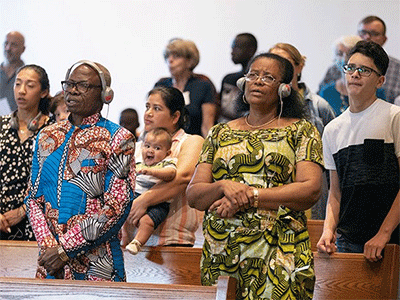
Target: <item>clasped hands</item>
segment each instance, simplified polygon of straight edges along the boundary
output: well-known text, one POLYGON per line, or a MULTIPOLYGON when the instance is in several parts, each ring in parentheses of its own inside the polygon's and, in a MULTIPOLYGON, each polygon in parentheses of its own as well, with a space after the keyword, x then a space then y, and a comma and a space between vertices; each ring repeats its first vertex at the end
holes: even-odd
POLYGON ((210 205, 208 211, 216 210, 218 215, 224 218, 228 218, 233 217, 235 213, 239 211, 243 211, 248 208, 254 206, 255 198, 257 194, 254 192, 255 188, 242 183, 237 182, 228 180, 224 180, 221 183, 224 196, 220 199, 216 200, 213 204, 210 205))
POLYGON ((63 267, 65 266, 66 262, 62 261, 58 252, 58 246, 54 247, 52 247, 46 248, 42 250, 38 260, 39 265, 44 267, 49 275, 53 276, 57 279, 63 279, 64 277, 64 271, 63 267))

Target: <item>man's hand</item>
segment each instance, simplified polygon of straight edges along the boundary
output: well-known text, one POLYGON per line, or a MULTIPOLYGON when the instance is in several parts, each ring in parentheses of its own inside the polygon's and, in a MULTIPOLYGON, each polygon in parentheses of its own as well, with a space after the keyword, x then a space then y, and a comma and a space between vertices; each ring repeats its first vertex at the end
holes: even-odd
POLYGON ((377 234, 364 245, 364 252, 363 252, 366 259, 372 262, 379 261, 382 257, 382 251, 390 239, 390 235, 381 234, 378 232, 377 234))
POLYGON ((335 234, 327 230, 323 232, 321 237, 317 244, 318 253, 319 252, 330 254, 333 254, 335 251, 336 253, 337 247, 335 243, 336 239, 336 238, 335 234))
POLYGON ((53 247, 49 248, 44 249, 39 257, 38 261, 39 265, 44 267, 49 275, 53 276, 57 278, 63 278, 63 267, 65 266, 66 262, 62 261, 59 255, 58 251, 58 247, 53 247))

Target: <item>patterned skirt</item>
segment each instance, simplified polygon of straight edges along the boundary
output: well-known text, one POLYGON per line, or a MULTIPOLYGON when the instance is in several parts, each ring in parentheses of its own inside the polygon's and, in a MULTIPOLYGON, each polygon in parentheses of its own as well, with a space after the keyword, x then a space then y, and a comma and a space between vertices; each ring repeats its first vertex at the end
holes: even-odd
POLYGON ((257 210, 252 208, 242 213, 237 213, 234 218, 220 218, 213 212, 207 213, 204 218, 203 225, 203 231, 205 238, 201 263, 202 285, 215 285, 219 276, 231 276, 238 280, 236 299, 312 299, 315 281, 314 264, 307 227, 307 221, 304 212, 297 212, 281 206, 278 211, 257 210))

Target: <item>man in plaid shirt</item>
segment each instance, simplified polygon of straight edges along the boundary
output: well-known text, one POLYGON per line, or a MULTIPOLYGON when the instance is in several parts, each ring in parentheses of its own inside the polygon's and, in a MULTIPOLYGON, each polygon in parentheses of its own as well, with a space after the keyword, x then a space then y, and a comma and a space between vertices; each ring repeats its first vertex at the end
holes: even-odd
MULTIPOLYGON (((358 26, 358 35, 363 39, 367 41, 372 41, 382 46, 383 46, 387 39, 386 34, 386 26, 383 20, 376 16, 368 16, 361 20, 358 26)), ((393 103, 396 97, 400 96, 400 61, 397 59, 389 56, 389 66, 385 76, 386 79, 384 84, 382 87, 385 93, 386 101, 393 103)), ((328 70, 325 76, 320 85, 319 90, 324 85, 332 81, 335 81, 341 77, 341 71, 335 66, 331 66, 328 70)))

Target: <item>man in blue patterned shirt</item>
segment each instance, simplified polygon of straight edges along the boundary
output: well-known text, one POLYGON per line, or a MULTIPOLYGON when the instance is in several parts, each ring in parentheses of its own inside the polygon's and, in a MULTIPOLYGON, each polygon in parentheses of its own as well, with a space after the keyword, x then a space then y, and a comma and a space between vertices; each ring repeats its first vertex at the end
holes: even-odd
POLYGON ((80 61, 70 68, 62 85, 65 95, 65 101, 70 115, 68 119, 47 127, 38 134, 34 151, 29 195, 26 199, 27 213, 40 249, 36 278, 58 278, 78 280, 109 281, 126 281, 123 254, 120 246, 119 231, 129 213, 132 202, 135 183, 134 137, 132 133, 102 117, 100 113, 104 104, 110 103, 114 94, 110 87, 111 79, 109 72, 104 66, 88 61, 80 61))

